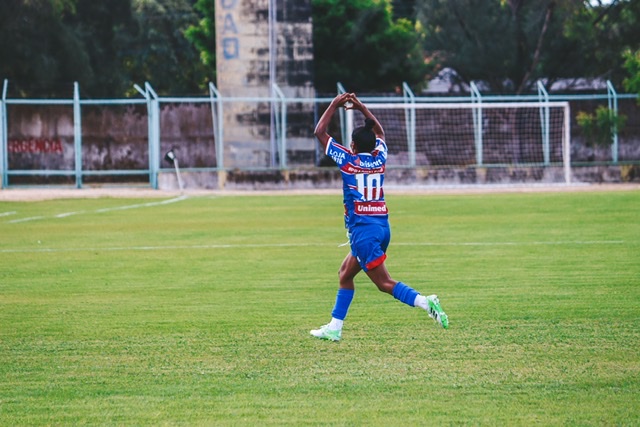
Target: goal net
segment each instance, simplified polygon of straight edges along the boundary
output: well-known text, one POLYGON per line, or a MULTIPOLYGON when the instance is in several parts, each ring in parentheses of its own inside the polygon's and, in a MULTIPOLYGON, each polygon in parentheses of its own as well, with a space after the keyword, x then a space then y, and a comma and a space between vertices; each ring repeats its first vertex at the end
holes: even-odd
MULTIPOLYGON (((507 169, 511 171, 519 168, 527 170, 539 180, 570 182, 570 114, 568 102, 535 102, 483 103, 472 102, 468 103, 367 103, 367 107, 373 112, 383 125, 390 155, 388 163, 390 167, 463 168, 507 169), (546 169, 553 169, 558 171, 543 178, 546 169)), ((354 121, 353 111, 349 110, 346 120, 346 131, 349 136, 353 126, 360 126, 363 118, 356 116, 354 121)))

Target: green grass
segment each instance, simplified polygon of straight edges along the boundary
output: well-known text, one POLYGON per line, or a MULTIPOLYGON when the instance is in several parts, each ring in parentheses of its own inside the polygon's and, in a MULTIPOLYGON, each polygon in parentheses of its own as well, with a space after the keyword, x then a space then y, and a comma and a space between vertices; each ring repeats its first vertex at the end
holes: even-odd
POLYGON ((337 286, 337 269, 346 252, 340 196, 247 196, 195 197, 161 205, 156 200, 98 199, 0 203, 0 425, 525 425, 639 425, 640 415, 640 192, 409 196, 388 195, 393 235, 387 264, 393 276, 424 293, 437 293, 452 323, 449 330, 439 329, 423 311, 405 306, 379 291, 363 276, 356 279, 357 291, 339 343, 313 340, 308 331, 329 321, 337 286))

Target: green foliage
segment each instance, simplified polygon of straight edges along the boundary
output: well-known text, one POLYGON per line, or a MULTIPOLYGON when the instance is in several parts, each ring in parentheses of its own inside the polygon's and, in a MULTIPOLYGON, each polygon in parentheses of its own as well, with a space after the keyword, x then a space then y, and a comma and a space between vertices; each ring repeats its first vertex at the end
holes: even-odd
MULTIPOLYGON (((66 27, 72 29, 81 47, 76 51, 85 54, 89 60, 91 74, 73 78, 72 81, 78 81, 83 95, 89 97, 111 97, 116 94, 121 95, 132 86, 127 71, 123 65, 126 57, 126 53, 130 51, 135 27, 129 0, 115 0, 108 2, 98 2, 87 0, 78 0, 74 11, 65 14, 64 21, 66 27)), ((62 80, 71 79, 72 75, 62 74, 58 77, 62 80)))
MULTIPOLYGON (((570 43, 571 50, 564 51, 565 58, 562 64, 569 66, 573 76, 594 77, 600 77, 612 81, 615 86, 621 86, 626 75, 622 53, 627 50, 637 50, 640 46, 640 2, 632 0, 621 0, 607 5, 574 9, 571 15, 567 16, 565 29, 563 35, 570 43)), ((555 61, 563 60, 563 51, 555 53, 553 57, 555 61)))
POLYGON ((627 91, 632 92, 638 93, 638 99, 640 103, 640 50, 632 51, 627 49, 623 55, 625 61, 624 65, 627 72, 628 77, 623 81, 624 86, 627 91))
POLYGON ((590 114, 583 111, 578 112, 576 119, 578 124, 582 129, 587 141, 587 146, 601 146, 606 147, 612 144, 613 139, 613 135, 621 131, 624 127, 626 123, 626 116, 618 114, 608 108, 600 105, 596 110, 594 114, 590 114))
POLYGON ((41 96, 65 94, 68 98, 74 93, 71 83, 75 80, 91 81, 94 77, 94 71, 91 66, 89 54, 84 48, 82 39, 74 29, 65 24, 65 15, 75 9, 75 2, 53 2, 46 0, 35 0, 27 2, 16 0, 0 1, 0 78, 7 78, 13 82, 13 93, 19 96, 36 94, 41 96))
POLYGON ((448 2, 433 0, 422 2, 418 7, 418 19, 424 29, 424 46, 431 59, 440 66, 453 68, 464 82, 479 80, 488 82, 494 90, 501 89, 506 77, 512 74, 513 62, 518 44, 514 35, 513 23, 506 6, 497 1, 479 2, 464 0, 457 0, 448 2))
POLYGON ((141 83, 148 80, 159 94, 193 94, 206 92, 206 86, 215 76, 214 69, 200 61, 200 53, 187 37, 188 31, 199 19, 189 0, 133 0, 133 11, 137 28, 130 53, 127 57, 126 70, 131 81, 141 83))
POLYGON ((394 232, 387 263, 392 275, 421 291, 438 293, 452 323, 449 330, 438 329, 424 311, 406 306, 379 291, 361 274, 356 279, 357 290, 340 343, 313 340, 307 332, 329 320, 337 286, 337 269, 347 249, 336 246, 344 240, 340 196, 248 196, 192 197, 178 202, 152 205, 153 200, 107 198, 0 203, 0 226, 0 377, 0 424, 4 426, 74 425, 203 426, 365 425, 370 426, 421 425, 637 425, 640 419, 639 304, 640 195, 639 191, 580 193, 402 196, 388 192, 394 232))
POLYGON ((405 19, 392 20, 389 2, 382 0, 313 0, 314 81, 316 89, 321 92, 335 92, 336 83, 341 81, 349 91, 392 91, 400 87, 404 81, 413 86, 422 84, 430 68, 425 64, 424 55, 419 43, 419 35, 409 20, 405 19))
POLYGON ((41 97, 45 96, 72 97, 72 82, 79 81, 82 97, 111 97, 134 93, 133 84, 149 81, 160 94, 201 92, 214 74, 198 60, 199 53, 184 36, 184 31, 199 20, 189 0, 112 0, 105 2, 90 0, 36 0, 28 1, 9 0, 0 3, 0 78, 10 79, 12 95, 41 97))
MULTIPOLYGON (((462 82, 483 81, 495 92, 525 92, 539 79, 545 79, 547 86, 558 80, 584 77, 605 78, 618 85, 636 86, 632 63, 621 52, 637 52, 640 47, 640 1, 620 0, 607 5, 567 0, 478 1, 466 0, 312 0, 315 87, 320 93, 335 92, 335 83, 341 82, 352 91, 393 91, 404 82, 418 88, 440 67, 450 67, 456 70, 462 82)), ((0 6, 0 79, 10 79, 10 96, 71 97, 73 81, 78 81, 84 97, 114 97, 133 93, 133 84, 149 81, 159 94, 201 93, 209 81, 215 80, 215 0, 2 0, 0 6)))
MULTIPOLYGON (((195 46, 199 53, 201 62, 215 72, 216 68, 216 42, 215 19, 215 0, 199 0, 195 3, 194 8, 201 16, 200 21, 196 24, 189 26, 185 33, 186 38, 195 46)), ((212 80, 215 81, 215 75, 214 73, 212 80)))
POLYGON ((513 1, 493 0, 482 2, 467 0, 425 0, 418 5, 418 18, 425 30, 424 46, 429 56, 441 66, 455 69, 463 82, 484 81, 493 92, 524 92, 531 89, 537 80, 544 78, 548 87, 559 79, 569 80, 584 77, 600 78, 605 76, 616 84, 622 82, 622 63, 619 53, 627 46, 637 46, 640 41, 638 20, 640 16, 640 2, 621 1, 610 6, 590 7, 583 2, 536 0, 513 1))

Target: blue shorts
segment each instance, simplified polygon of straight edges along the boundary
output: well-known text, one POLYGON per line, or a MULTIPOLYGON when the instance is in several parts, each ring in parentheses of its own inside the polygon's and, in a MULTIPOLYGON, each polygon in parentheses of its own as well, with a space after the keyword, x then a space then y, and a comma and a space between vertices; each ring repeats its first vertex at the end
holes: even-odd
POLYGON ((350 239, 351 252, 353 256, 357 258, 358 262, 364 271, 366 272, 382 264, 386 258, 386 253, 390 240, 390 228, 388 225, 374 224, 363 224, 352 227, 350 239))

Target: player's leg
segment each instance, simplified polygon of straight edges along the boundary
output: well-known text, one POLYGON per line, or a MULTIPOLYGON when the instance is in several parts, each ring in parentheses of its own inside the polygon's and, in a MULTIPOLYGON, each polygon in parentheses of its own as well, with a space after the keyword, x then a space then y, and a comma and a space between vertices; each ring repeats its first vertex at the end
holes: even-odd
POLYGON ((444 328, 448 328, 448 317, 442 309, 437 296, 435 295, 424 296, 411 287, 401 282, 398 282, 392 279, 384 262, 376 267, 365 272, 373 283, 377 286, 380 291, 390 294, 396 299, 412 307, 419 307, 423 309, 439 324, 444 328))
POLYGON ((354 277, 362 270, 356 259, 350 252, 345 258, 342 263, 339 270, 339 288, 337 292, 335 305, 332 311, 332 319, 329 325, 330 329, 342 330, 343 322, 346 317, 355 293, 354 277))
POLYGON ((356 258, 352 253, 348 253, 341 265, 339 271, 339 283, 340 289, 355 289, 354 280, 355 277, 362 269, 358 262, 356 258))
POLYGON ((390 275, 385 264, 386 256, 386 250, 390 241, 390 229, 386 227, 367 227, 356 245, 355 250, 362 266, 368 276, 380 291, 390 294, 398 300, 410 306, 416 306, 425 309, 433 319, 446 329, 448 326, 448 319, 441 307, 437 295, 424 296, 414 289, 404 283, 394 280, 390 275))
POLYGON ((386 226, 372 224, 362 227, 356 227, 352 232, 352 252, 354 252, 361 267, 370 279, 378 288, 382 292, 388 293, 409 306, 415 306, 415 300, 419 293, 410 287, 401 282, 394 280, 390 275, 385 264, 386 256, 386 250, 390 241, 390 228, 386 226))
POLYGON ((335 304, 332 313, 332 319, 328 324, 309 332, 315 337, 334 341, 338 341, 341 337, 341 331, 347 314, 355 292, 354 277, 362 270, 356 259, 350 252, 343 261, 339 270, 339 288, 337 292, 335 304))
POLYGON ((378 288, 381 291, 389 294, 400 301, 410 306, 416 306, 416 298, 421 294, 409 286, 401 282, 395 281, 390 275, 384 262, 376 267, 365 272, 370 279, 378 288))

